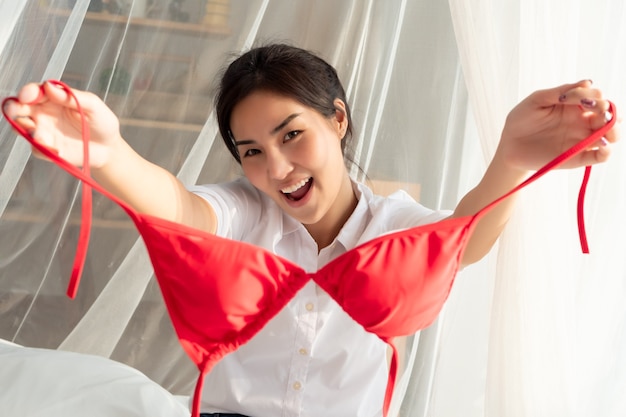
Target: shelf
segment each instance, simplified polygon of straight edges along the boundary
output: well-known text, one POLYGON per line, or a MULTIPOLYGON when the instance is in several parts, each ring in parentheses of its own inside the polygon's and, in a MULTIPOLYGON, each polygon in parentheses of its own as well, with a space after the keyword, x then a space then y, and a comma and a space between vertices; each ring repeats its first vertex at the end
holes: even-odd
MULTIPOLYGON (((119 229, 134 229, 134 225, 131 219, 121 220, 105 219, 93 218, 92 220, 92 227, 96 228, 119 229)), ((20 212, 14 212, 10 210, 6 210, 1 217, 3 221, 9 221, 27 223, 41 223, 45 220, 42 216, 38 215, 20 212)), ((68 221, 70 225, 80 225, 82 219, 78 218, 72 218, 68 221)))
MULTIPOLYGON (((85 20, 97 23, 109 23, 142 27, 149 28, 159 28, 172 31, 194 33, 202 33, 225 36, 230 35, 230 28, 223 26, 216 26, 204 24, 190 23, 148 18, 130 18, 120 15, 115 15, 105 12, 86 12, 85 16, 85 20)), ((51 8, 47 10, 50 15, 61 17, 69 17, 72 10, 56 9, 51 8)))
POLYGON ((141 119, 125 118, 121 118, 119 123, 123 126, 126 126, 143 128, 160 129, 181 131, 192 132, 200 132, 203 126, 199 124, 192 124, 172 122, 166 122, 162 121, 141 119))

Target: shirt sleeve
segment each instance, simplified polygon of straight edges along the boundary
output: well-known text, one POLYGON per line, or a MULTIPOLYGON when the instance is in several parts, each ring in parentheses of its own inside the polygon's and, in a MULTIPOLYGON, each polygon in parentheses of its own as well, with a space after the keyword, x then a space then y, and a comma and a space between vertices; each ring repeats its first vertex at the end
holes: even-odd
POLYGON ((246 180, 242 178, 229 182, 217 184, 197 185, 187 187, 187 189, 203 198, 211 205, 215 212, 217 219, 217 228, 216 235, 230 239, 241 240, 245 234, 245 231, 250 230, 259 223, 262 211, 262 197, 259 192, 246 180))
POLYGON ((403 190, 400 190, 387 197, 387 204, 385 209, 389 210, 389 213, 385 213, 385 217, 389 219, 389 228, 392 230, 400 230, 423 225, 438 222, 452 215, 453 210, 436 210, 428 208, 415 201, 412 197, 403 190))

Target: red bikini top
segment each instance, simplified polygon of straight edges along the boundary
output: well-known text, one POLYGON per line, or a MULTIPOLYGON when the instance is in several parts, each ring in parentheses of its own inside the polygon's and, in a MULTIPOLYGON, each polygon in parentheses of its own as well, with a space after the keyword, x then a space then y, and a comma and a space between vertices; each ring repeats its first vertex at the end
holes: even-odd
MULTIPOLYGON (((282 309, 309 280, 313 280, 335 300, 355 321, 390 345, 393 351, 383 411, 387 416, 397 371, 397 352, 393 342, 395 337, 413 334, 431 324, 437 316, 448 296, 469 238, 478 220, 498 203, 598 141, 616 122, 615 108, 611 102, 612 121, 547 164, 518 186, 471 216, 449 219, 381 236, 345 252, 314 273, 307 273, 299 266, 260 247, 219 237, 206 232, 159 218, 139 213, 103 188, 90 177, 88 141, 89 130, 79 103, 84 141, 84 166, 80 169, 68 163, 52 151, 35 141, 29 134, 6 115, 4 108, 8 100, 19 101, 14 97, 8 97, 2 103, 3 114, 15 129, 43 154, 83 182, 82 205, 82 223, 76 257, 67 294, 73 298, 77 289, 87 249, 91 220, 91 186, 119 204, 133 220, 147 247, 164 300, 181 345, 200 371, 195 390, 192 411, 193 416, 198 416, 204 377, 221 358, 249 340, 274 316, 282 309)), ((581 243, 584 253, 588 252, 583 219, 583 201, 591 167, 587 166, 579 194, 578 218, 581 243)), ((70 96, 77 99, 65 84, 54 80, 50 82, 65 89, 70 96)))

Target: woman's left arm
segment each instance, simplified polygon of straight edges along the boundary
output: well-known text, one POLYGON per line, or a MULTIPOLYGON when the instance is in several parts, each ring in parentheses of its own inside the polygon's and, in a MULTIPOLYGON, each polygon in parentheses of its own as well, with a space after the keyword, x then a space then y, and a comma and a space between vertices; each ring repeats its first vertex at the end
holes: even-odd
MULTIPOLYGON (((510 190, 527 178, 530 171, 538 169, 561 153, 589 135, 607 122, 609 102, 603 98, 600 90, 592 88, 590 81, 586 80, 573 84, 567 84, 551 89, 536 91, 518 104, 508 115, 497 150, 480 183, 462 198, 451 217, 460 217, 473 214, 510 190)), ((515 197, 511 196, 500 203, 479 221, 465 251, 462 261, 463 265, 474 263, 487 254, 500 235, 511 214, 514 204, 515 197)), ((599 142, 564 163, 560 168, 573 168, 605 162, 610 156, 610 145, 619 139, 617 123, 599 142)))

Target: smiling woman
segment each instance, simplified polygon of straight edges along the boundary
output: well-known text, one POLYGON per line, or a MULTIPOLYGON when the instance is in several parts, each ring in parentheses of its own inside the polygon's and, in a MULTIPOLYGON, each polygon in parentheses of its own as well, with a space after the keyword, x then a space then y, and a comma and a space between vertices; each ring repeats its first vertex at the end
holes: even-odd
POLYGON ((237 147, 244 173, 253 185, 275 201, 282 210, 304 225, 321 249, 329 245, 335 238, 356 205, 357 201, 343 158, 342 145, 349 118, 346 114, 346 107, 340 99, 334 99, 335 113, 328 118, 294 98, 269 92, 264 88, 247 96, 235 106, 231 116, 231 135, 237 147))

